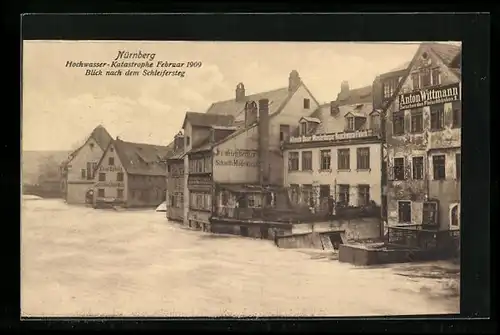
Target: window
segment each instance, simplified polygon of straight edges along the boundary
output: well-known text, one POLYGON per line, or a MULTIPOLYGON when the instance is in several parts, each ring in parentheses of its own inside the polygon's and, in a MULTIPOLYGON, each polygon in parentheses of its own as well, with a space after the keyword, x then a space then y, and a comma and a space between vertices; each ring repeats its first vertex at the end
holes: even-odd
POLYGON ((437 217, 438 219, 438 204, 435 202, 424 202, 423 205, 423 209, 422 224, 426 225, 430 225, 434 226, 438 224, 437 217))
POLYGON ((383 95, 384 99, 390 98, 394 94, 396 83, 397 85, 396 81, 392 80, 389 80, 383 84, 383 95))
POLYGON ((305 135, 303 136, 307 135, 307 122, 303 122, 302 124, 301 122, 301 135, 305 135))
POLYGON ((320 185, 320 198, 328 198, 330 195, 330 185, 320 185))
POLYGON ((404 134, 404 111, 393 112, 393 134, 397 136, 397 135, 401 135, 404 134))
POLYGON ((309 109, 310 107, 310 99, 304 99, 303 102, 304 109, 309 109))
POLYGON ((413 179, 418 180, 419 180, 423 179, 423 175, 424 171, 423 167, 424 161, 423 157, 413 157, 412 160, 412 164, 413 168, 412 175, 413 179))
POLYGON ((105 189, 100 188, 99 190, 98 188, 98 197, 103 198, 105 197, 105 189))
POLYGON ((420 88, 420 78, 418 73, 412 73, 411 76, 412 80, 413 90, 416 90, 420 88))
POLYGON ((429 69, 423 69, 421 73, 421 87, 423 88, 431 86, 431 74, 429 69))
POLYGON ((443 129, 444 123, 444 115, 443 104, 436 104, 438 105, 434 105, 430 106, 431 129, 432 130, 439 130, 443 129))
POLYGON ((108 165, 110 166, 114 166, 114 157, 109 157, 108 160, 108 165))
POLYGON ((92 151, 94 147, 94 143, 89 143, 90 148, 92 151))
POLYGON ((358 185, 358 206, 368 206, 370 203, 370 186, 368 185, 358 185))
POLYGON ((288 125, 280 125, 280 141, 287 141, 289 138, 290 130, 290 126, 288 125))
POLYGON ((309 206, 313 205, 313 200, 312 193, 313 193, 311 184, 304 184, 302 188, 302 201, 309 206))
POLYGON ((312 169, 312 151, 303 151, 302 154, 302 171, 311 171, 312 169))
POLYGON ((122 189, 117 189, 117 198, 122 199, 124 194, 124 190, 122 189))
POLYGON ((186 145, 189 146, 190 144, 190 138, 188 135, 186 138, 186 145))
POLYGON ((436 155, 434 156, 433 157, 433 172, 434 180, 442 180, 446 179, 445 164, 445 156, 443 155, 436 155))
POLYGON ((450 216, 450 224, 451 228, 453 228, 458 229, 460 225, 460 209, 459 204, 457 204, 452 206, 450 216))
POLYGON ((411 111, 411 132, 414 133, 421 133, 423 130, 423 116, 422 109, 418 108, 420 109, 415 109, 411 111))
POLYGON ((331 150, 321 150, 320 153, 320 169, 323 170, 330 170, 331 168, 331 150))
POLYGON ((456 178, 457 180, 461 180, 461 153, 457 153, 455 156, 456 162, 456 178))
POLYGON ((110 152, 114 152, 114 150, 111 146, 110 151, 110 152))
POLYGON ((300 188, 298 184, 291 184, 290 187, 290 199, 293 204, 298 204, 299 202, 299 198, 300 188))
POLYGON ((339 184, 339 198, 338 196, 339 201, 338 201, 341 205, 346 206, 350 205, 349 204, 349 196, 350 186, 348 185, 343 184, 339 184))
POLYGON ((337 150, 338 160, 338 169, 341 170, 349 170, 350 168, 350 149, 339 149, 337 150))
POLYGON ((412 216, 411 209, 411 202, 409 201, 399 201, 398 204, 398 222, 401 223, 411 223, 411 214, 412 216))
POLYGON ((347 118, 346 131, 354 131, 355 129, 355 121, 354 117, 349 117, 347 118))
POLYGON ((405 178, 405 173, 404 168, 405 170, 404 158, 394 158, 394 168, 393 166, 394 172, 394 180, 404 180, 405 178))
POLYGON ((460 128, 461 126, 461 103, 460 101, 456 102, 458 101, 452 103, 452 118, 453 116, 452 125, 455 128, 460 128))
POLYGON ((288 165, 289 171, 298 171, 299 169, 299 153, 297 152, 289 152, 289 163, 288 165))
POLYGON ((87 180, 89 180, 93 179, 94 175, 93 174, 93 164, 91 162, 87 162, 86 166, 87 168, 86 174, 87 180))
POLYGON ((122 172, 118 172, 117 175, 117 181, 121 181, 120 182, 124 180, 124 174, 122 172))
POLYGON ((104 173, 99 173, 99 181, 106 181, 106 174, 104 173))
POLYGON ((440 83, 440 69, 438 68, 434 69, 432 69, 431 73, 432 81, 432 85, 435 86, 439 85, 440 83))
POLYGON ((372 114, 370 118, 371 118, 371 129, 378 130, 382 129, 381 128, 381 118, 379 114, 372 114))
POLYGON ((82 179, 86 179, 86 169, 81 169, 81 177, 82 179))
POLYGON ((359 170, 363 170, 370 169, 370 148, 358 148, 357 151, 357 169, 359 170))

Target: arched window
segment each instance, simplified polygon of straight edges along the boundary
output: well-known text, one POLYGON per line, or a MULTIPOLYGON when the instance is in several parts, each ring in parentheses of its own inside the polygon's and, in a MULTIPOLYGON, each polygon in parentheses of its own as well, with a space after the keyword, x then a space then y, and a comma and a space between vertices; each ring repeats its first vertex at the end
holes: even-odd
POLYGON ((460 209, 459 204, 453 204, 450 210, 450 227, 453 229, 459 229, 460 225, 460 209))

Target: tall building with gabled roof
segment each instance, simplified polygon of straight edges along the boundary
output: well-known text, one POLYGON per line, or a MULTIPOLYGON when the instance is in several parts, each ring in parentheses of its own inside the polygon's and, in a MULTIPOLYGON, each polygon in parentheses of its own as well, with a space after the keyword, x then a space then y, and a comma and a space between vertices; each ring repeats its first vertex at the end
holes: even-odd
POLYGON ((63 187, 64 197, 67 203, 74 204, 85 204, 87 192, 92 189, 94 181, 94 171, 96 166, 104 151, 112 140, 111 136, 106 129, 102 125, 98 125, 89 135, 83 144, 71 153, 61 166, 61 170, 63 175, 63 187))

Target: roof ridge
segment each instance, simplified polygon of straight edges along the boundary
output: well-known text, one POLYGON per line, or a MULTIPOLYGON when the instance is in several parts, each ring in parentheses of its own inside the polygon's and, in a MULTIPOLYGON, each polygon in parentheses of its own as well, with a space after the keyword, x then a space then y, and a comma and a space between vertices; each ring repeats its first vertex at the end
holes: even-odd
MULTIPOLYGON (((284 90, 288 90, 288 88, 287 86, 279 88, 255 93, 249 95, 245 95, 245 98, 251 97, 252 96, 264 94, 277 91, 284 90)), ((235 98, 230 99, 222 100, 221 100, 213 102, 211 103, 214 104, 226 102, 231 102, 235 100, 235 98)))

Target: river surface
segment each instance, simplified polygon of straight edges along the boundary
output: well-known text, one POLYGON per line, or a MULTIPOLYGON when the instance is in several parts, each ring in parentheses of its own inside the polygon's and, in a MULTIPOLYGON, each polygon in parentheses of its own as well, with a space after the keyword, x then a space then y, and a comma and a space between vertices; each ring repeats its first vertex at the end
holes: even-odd
POLYGON ((457 293, 459 269, 457 265, 446 262, 394 265, 382 267, 357 267, 330 259, 324 251, 279 249, 270 241, 230 236, 213 235, 184 229, 175 223, 168 222, 164 213, 147 210, 113 211, 66 205, 62 200, 22 200, 21 300, 21 316, 355 316, 459 313, 459 298, 457 293))

